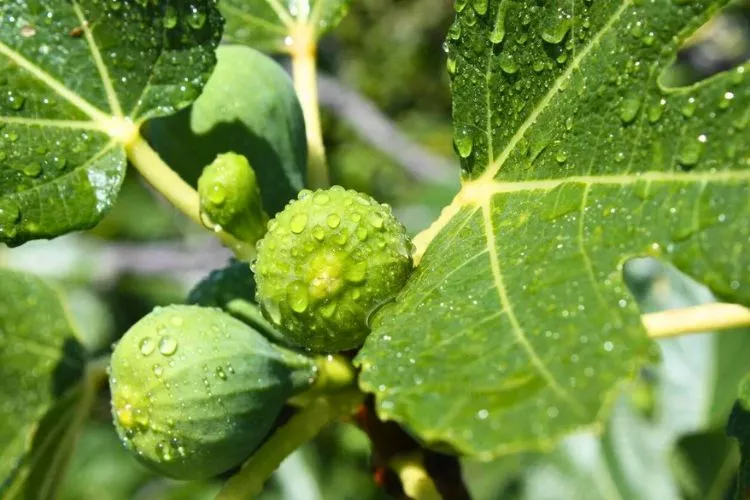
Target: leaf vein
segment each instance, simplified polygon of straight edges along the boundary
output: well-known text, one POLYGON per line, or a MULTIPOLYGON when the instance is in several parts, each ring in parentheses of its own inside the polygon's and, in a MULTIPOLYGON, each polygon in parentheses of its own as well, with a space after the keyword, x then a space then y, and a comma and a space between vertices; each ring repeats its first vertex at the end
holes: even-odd
POLYGON ((481 180, 492 179, 498 174, 503 165, 517 145, 558 93, 564 83, 581 64, 590 51, 598 44, 601 39, 611 28, 630 5, 632 0, 625 0, 621 6, 573 59, 568 67, 553 83, 547 92, 529 116, 521 125, 497 159, 480 177, 481 180))
POLYGON ((578 411, 580 406, 560 384, 548 369, 529 341, 515 314, 506 290, 496 247, 495 230, 491 215, 490 205, 488 203, 482 206, 482 212, 493 280, 502 307, 506 313, 513 333, 520 346, 527 355, 532 364, 554 392, 578 411))
POLYGON ((94 62, 98 72, 110 106, 110 111, 115 117, 120 118, 124 117, 121 105, 114 88, 108 69, 103 60, 99 48, 94 39, 92 30, 85 17, 77 0, 72 2, 74 12, 79 21, 94 62))

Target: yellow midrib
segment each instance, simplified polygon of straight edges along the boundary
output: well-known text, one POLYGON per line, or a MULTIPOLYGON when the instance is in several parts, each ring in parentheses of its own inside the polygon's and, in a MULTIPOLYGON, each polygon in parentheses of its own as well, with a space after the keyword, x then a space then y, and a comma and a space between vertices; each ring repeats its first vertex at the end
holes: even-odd
POLYGON ((440 217, 428 228, 417 235, 413 240, 417 249, 415 253, 415 262, 419 262, 429 244, 464 206, 483 206, 493 195, 530 191, 550 191, 564 184, 577 183, 589 186, 604 185, 616 185, 625 186, 643 182, 648 183, 670 182, 679 183, 707 183, 750 182, 750 169, 748 170, 732 170, 717 172, 657 172, 657 171, 619 175, 585 176, 575 176, 556 179, 511 182, 480 178, 477 180, 464 182, 460 190, 449 205, 445 207, 440 217))

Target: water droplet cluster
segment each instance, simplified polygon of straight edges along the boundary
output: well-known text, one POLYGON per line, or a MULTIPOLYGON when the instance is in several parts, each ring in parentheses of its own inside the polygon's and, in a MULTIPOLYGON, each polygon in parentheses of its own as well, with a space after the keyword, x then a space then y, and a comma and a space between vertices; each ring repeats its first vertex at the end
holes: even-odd
POLYGON ((412 269, 411 243, 402 224, 396 220, 388 206, 380 204, 369 196, 336 186, 328 190, 302 191, 268 226, 268 233, 258 245, 258 255, 255 267, 258 300, 268 318, 288 335, 289 342, 315 352, 333 352, 360 347, 368 332, 367 319, 371 311, 395 296, 405 283, 412 269))
POLYGON ((492 163, 502 157, 505 179, 558 178, 577 175, 615 175, 625 170, 635 174, 657 171, 687 172, 746 167, 750 163, 742 153, 745 148, 736 146, 750 116, 740 103, 747 103, 746 64, 715 76, 710 84, 686 86, 678 91, 668 88, 675 79, 667 65, 683 42, 680 30, 685 29, 695 7, 690 1, 672 0, 660 11, 653 2, 637 1, 629 5, 584 0, 575 3, 533 2, 458 0, 454 4, 457 14, 444 46, 447 68, 451 75, 454 104, 454 144, 467 176, 476 177, 489 169, 493 174, 501 166, 492 163), (522 129, 522 137, 513 136, 522 129))
POLYGON ((156 309, 131 328, 116 346, 111 360, 110 379, 113 419, 122 442, 143 463, 160 474, 181 479, 195 479, 213 476, 241 463, 265 437, 288 397, 310 385, 314 381, 315 368, 309 359, 274 346, 252 328, 217 309, 194 306, 171 306, 156 309))

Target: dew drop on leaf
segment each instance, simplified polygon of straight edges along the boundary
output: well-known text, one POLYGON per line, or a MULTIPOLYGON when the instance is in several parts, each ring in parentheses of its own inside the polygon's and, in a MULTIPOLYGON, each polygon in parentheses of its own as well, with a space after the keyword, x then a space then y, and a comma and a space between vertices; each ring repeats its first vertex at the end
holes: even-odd
POLYGON ((472 6, 474 10, 477 14, 482 15, 486 14, 488 7, 488 0, 472 0, 472 6))
POLYGON ((197 30, 202 28, 205 24, 207 17, 206 13, 199 7, 194 5, 189 5, 189 13, 187 17, 187 22, 189 26, 193 29, 197 30))
POLYGON ((619 116, 621 120, 624 124, 629 124, 635 119, 637 115, 641 105, 641 101, 640 97, 636 96, 631 96, 624 99, 620 106, 619 112, 619 116))
POLYGON ((553 19, 547 22, 543 27, 541 32, 541 36, 544 41, 551 44, 559 44, 564 38, 567 33, 570 29, 572 23, 570 17, 571 16, 561 13, 553 19))
POLYGON ((698 163, 704 150, 707 139, 705 135, 701 135, 696 139, 688 141, 682 148, 679 155, 679 163, 684 168, 691 168, 698 163))
POLYGON ((466 128, 462 128, 461 130, 457 131, 454 140, 455 145, 459 155, 463 158, 467 158, 471 155, 473 148, 473 143, 474 141, 472 136, 466 128))
POLYGON ((165 9, 163 20, 163 24, 166 29, 172 29, 176 27, 178 21, 178 17, 177 12, 174 6, 168 5, 165 9))
POLYGON ((649 122, 654 123, 660 120, 662 116, 666 106, 667 101, 662 97, 658 102, 649 107, 648 112, 648 118, 649 122))

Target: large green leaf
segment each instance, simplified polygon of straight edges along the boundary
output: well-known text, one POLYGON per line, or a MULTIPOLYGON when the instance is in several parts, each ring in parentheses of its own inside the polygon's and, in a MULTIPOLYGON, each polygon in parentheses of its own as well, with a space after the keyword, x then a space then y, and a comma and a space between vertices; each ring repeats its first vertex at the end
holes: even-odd
POLYGON ((58 292, 39 279, 31 275, 0 269, 0 402, 0 492, 5 488, 30 449, 33 435, 44 415, 81 376, 83 369, 82 348, 78 342, 58 292))
POLYGON ((146 2, 141 0, 11 0, 0 4, 0 241, 15 245, 37 238, 45 238, 94 225, 112 205, 124 176, 126 163, 124 146, 137 132, 137 125, 147 118, 171 114, 196 99, 215 63, 214 49, 221 35, 222 21, 212 0, 146 2))
POLYGON ((247 44, 257 48, 272 52, 288 52, 294 44, 294 37, 300 28, 306 32, 309 30, 315 40, 337 25, 346 12, 352 0, 221 0, 220 8, 227 21, 226 32, 229 39, 234 42, 247 44))
POLYGON ((728 300, 750 302, 750 255, 742 252, 750 234, 750 145, 745 128, 750 117, 750 88, 746 80, 749 64, 686 88, 663 88, 658 77, 673 59, 680 44, 725 1, 585 1, 560 2, 459 0, 457 19, 449 33, 448 69, 452 73, 457 151, 463 159, 464 183, 460 193, 432 229, 417 240, 422 245, 431 240, 420 265, 401 294, 374 317, 373 331, 358 359, 362 368, 361 387, 375 394, 380 416, 406 424, 421 439, 485 458, 532 448, 547 448, 561 436, 584 427, 598 427, 607 414, 621 381, 635 374, 651 347, 641 324, 638 307, 622 281, 622 265, 629 256, 660 255, 728 300))
POLYGON ((7 491, 4 498, 11 499, 56 498, 58 490, 67 470, 69 462, 77 443, 78 436, 91 408, 93 397, 92 388, 83 380, 80 384, 68 391, 42 419, 34 436, 31 449, 26 458, 22 468, 7 491))
POLYGON ((153 120, 146 125, 148 138, 159 154, 189 182, 195 185, 202 169, 213 161, 218 154, 232 151, 246 156, 257 175, 265 209, 272 215, 279 211, 304 187, 307 162, 307 149, 304 120, 299 102, 290 78, 280 65, 267 56, 249 47, 225 45, 217 50, 218 64, 203 93, 192 106, 173 116, 153 120))

